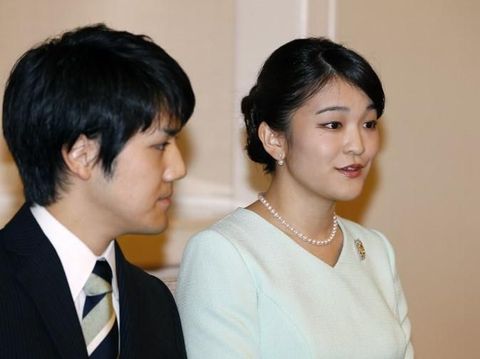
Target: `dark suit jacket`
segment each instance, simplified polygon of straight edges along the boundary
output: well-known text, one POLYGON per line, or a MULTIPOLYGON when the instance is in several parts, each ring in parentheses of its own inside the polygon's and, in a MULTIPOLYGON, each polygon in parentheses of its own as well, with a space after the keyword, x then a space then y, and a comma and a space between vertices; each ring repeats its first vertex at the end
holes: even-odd
MULTIPOLYGON (((24 205, 8 224, 0 232, 0 358, 10 359, 17 358, 48 358, 83 359, 87 358, 87 352, 74 304, 60 260, 50 242, 43 233, 30 211, 28 205, 24 205)), ((173 297, 167 287, 159 280, 127 262, 116 244, 116 266, 119 291, 120 313, 120 350, 121 358, 186 358, 183 336, 176 306, 173 297)))

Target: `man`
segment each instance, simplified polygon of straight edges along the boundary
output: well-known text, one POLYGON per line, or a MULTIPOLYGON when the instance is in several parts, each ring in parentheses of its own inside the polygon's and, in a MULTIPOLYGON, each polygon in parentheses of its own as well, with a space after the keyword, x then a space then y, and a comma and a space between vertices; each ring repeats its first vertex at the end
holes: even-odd
POLYGON ((189 79, 174 59, 147 37, 112 30, 101 24, 74 30, 26 52, 16 64, 7 83, 3 106, 3 130, 6 141, 16 163, 23 183, 26 203, 0 233, 0 358, 186 358, 184 342, 177 310, 172 295, 161 281, 145 273, 126 261, 114 239, 125 233, 158 233, 165 230, 174 181, 185 176, 185 166, 174 138, 192 114, 195 100, 189 79))

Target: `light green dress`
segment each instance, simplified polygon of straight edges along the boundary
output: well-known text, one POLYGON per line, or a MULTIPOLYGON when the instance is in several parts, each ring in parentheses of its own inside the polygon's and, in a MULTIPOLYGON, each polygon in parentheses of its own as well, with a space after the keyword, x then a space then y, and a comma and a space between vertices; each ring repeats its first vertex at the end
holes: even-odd
POLYGON ((339 358, 352 359, 408 359, 413 358, 406 301, 396 272, 394 252, 387 239, 377 231, 369 230, 353 222, 339 218, 339 224, 344 236, 343 249, 336 265, 331 267, 306 251, 277 228, 253 212, 245 209, 238 209, 211 227, 194 236, 189 242, 184 254, 177 285, 176 297, 182 323, 189 359, 243 359, 252 358, 275 359, 339 358), (365 251, 364 259, 355 243, 356 239, 360 240, 365 251))

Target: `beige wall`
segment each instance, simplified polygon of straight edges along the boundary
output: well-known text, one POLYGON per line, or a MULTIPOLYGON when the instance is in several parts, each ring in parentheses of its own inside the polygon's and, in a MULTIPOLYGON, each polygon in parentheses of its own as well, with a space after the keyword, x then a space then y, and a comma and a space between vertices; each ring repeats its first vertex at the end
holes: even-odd
POLYGON ((423 1, 339 0, 337 15, 337 40, 357 49, 370 59, 381 74, 387 94, 387 105, 383 126, 384 138, 383 151, 377 164, 376 188, 363 219, 369 225, 377 227, 388 234, 397 251, 399 268, 408 298, 414 329, 414 340, 419 358, 478 358, 478 341, 480 337, 480 271, 479 267, 480 243, 477 234, 480 211, 480 172, 478 156, 478 146, 480 142, 480 120, 478 114, 480 99, 480 2, 468 0, 423 1))
MULTIPOLYGON (((177 265, 187 236, 234 206, 252 200, 245 176, 249 169, 240 152, 238 101, 251 83, 260 64, 273 47, 289 38, 308 34, 321 35, 329 34, 365 55, 381 75, 387 94, 387 107, 383 122, 383 151, 369 181, 365 195, 354 203, 340 204, 340 212, 386 233, 397 250, 399 268, 409 302, 417 357, 421 359, 473 358, 478 356, 476 342, 480 335, 480 285, 478 263, 480 244, 473 225, 480 212, 480 170, 476 167, 480 127, 476 109, 480 92, 480 47, 477 37, 480 33, 480 6, 477 1, 463 0, 386 1, 382 0, 284 0, 281 7, 271 0, 237 0, 223 1, 165 0, 117 1, 1 0, 0 8, 0 80, 3 84, 16 58, 34 43, 46 37, 81 24, 103 21, 114 27, 149 34, 177 59, 190 75, 198 98, 197 110, 182 140, 189 164, 189 174, 177 190, 177 217, 174 212, 171 228, 165 235, 146 238, 125 238, 122 243, 130 258, 144 266, 177 265)), ((15 169, 0 141, 0 223, 4 223, 21 200, 20 188, 15 169)))

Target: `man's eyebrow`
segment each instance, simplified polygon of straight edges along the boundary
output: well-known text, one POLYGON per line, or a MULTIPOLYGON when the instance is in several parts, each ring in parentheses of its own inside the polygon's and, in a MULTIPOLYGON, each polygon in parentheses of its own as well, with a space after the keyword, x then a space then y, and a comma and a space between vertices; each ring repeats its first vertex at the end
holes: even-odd
POLYGON ((174 137, 175 136, 180 132, 181 128, 179 127, 168 127, 166 128, 160 128, 160 131, 164 132, 164 133, 170 137, 174 137))

